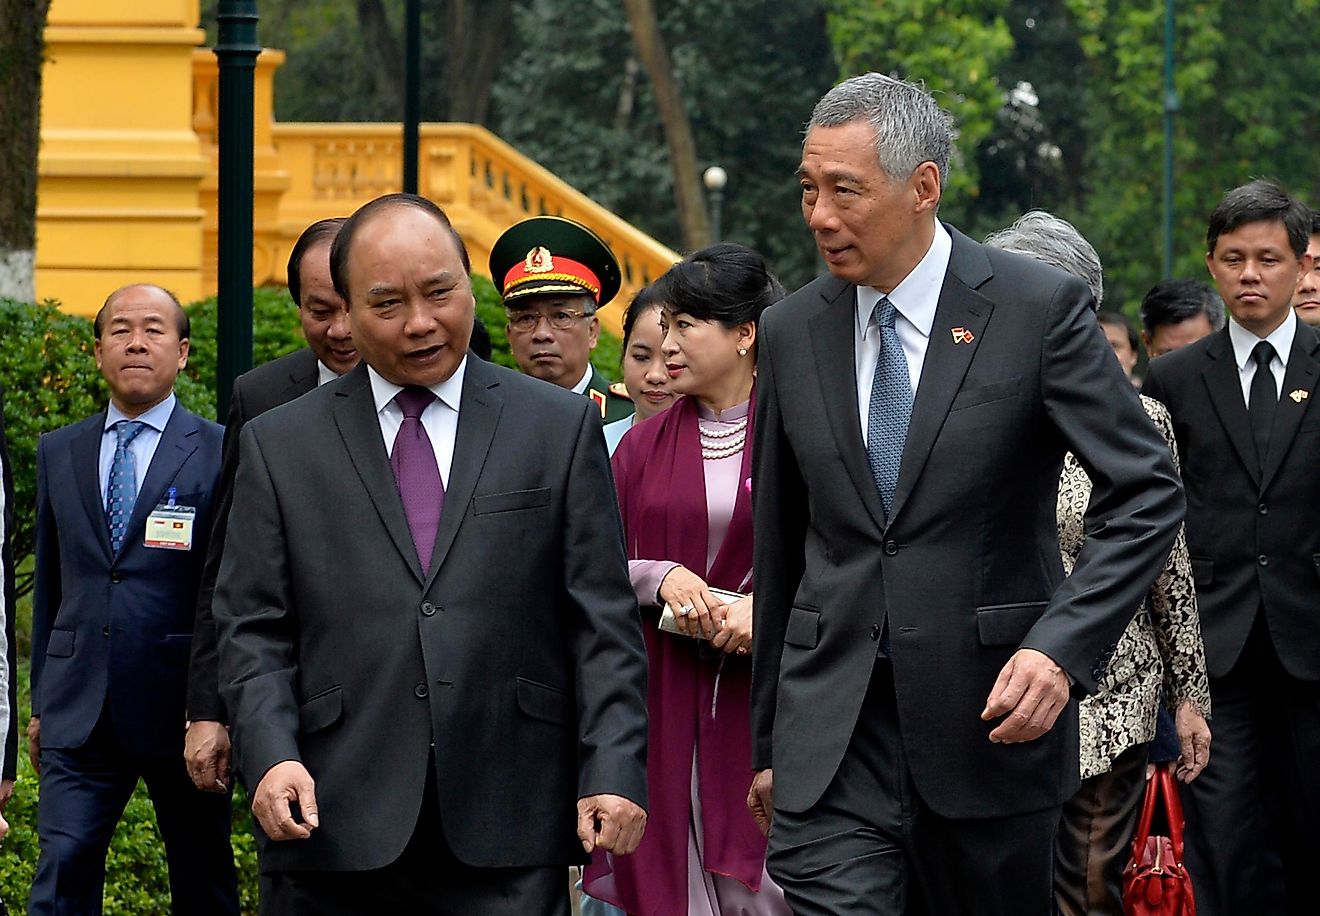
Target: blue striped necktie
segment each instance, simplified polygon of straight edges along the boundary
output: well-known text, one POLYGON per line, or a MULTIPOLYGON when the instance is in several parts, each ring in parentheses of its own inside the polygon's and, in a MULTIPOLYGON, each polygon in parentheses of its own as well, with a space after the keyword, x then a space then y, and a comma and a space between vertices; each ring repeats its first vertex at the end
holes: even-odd
POLYGON ((888 517, 891 510, 914 399, 907 361, 895 329, 896 309, 888 297, 881 297, 874 309, 874 317, 880 333, 880 350, 873 378, 869 405, 867 447, 868 461, 888 517))
POLYGON ((135 504, 137 493, 135 457, 129 446, 145 427, 144 422, 124 420, 115 424, 113 428, 117 437, 108 483, 105 510, 111 539, 112 553, 118 554, 135 504))

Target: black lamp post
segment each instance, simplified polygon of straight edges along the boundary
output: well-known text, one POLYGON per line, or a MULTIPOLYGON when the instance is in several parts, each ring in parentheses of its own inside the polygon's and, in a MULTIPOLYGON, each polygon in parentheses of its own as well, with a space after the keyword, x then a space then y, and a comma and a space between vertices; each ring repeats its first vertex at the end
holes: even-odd
POLYGON ((217 416, 227 416, 234 380, 252 366, 253 140, 253 103, 255 62, 261 48, 256 36, 258 18, 255 0, 220 0, 218 7, 218 38, 214 51, 218 59, 218 251, 217 416))
POLYGON ((405 37, 402 190, 408 193, 418 194, 418 163, 420 108, 420 0, 407 0, 405 15, 405 37))

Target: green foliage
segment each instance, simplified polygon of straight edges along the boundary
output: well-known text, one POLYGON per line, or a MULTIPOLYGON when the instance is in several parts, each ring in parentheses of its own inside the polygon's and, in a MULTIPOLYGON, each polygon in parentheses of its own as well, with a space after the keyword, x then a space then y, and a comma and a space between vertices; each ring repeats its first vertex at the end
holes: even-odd
MULTIPOLYGON (((107 860, 104 900, 106 916, 140 916, 170 913, 168 869, 153 810, 144 785, 140 782, 128 804, 113 838, 107 860)), ((39 854, 36 827, 39 781, 29 762, 23 738, 15 793, 4 814, 10 825, 0 856, 0 897, 13 913, 24 913, 39 854)), ((239 879, 240 901, 243 914, 256 914, 258 898, 257 864, 249 807, 241 787, 235 791, 232 803, 234 815, 232 842, 239 879)), ((27 713, 30 708, 27 660, 19 662, 19 687, 20 735, 25 734, 27 713)))
MULTIPOLYGON (((86 319, 61 312, 52 302, 35 305, 0 298, 0 379, 4 392, 4 420, 15 486, 14 527, 11 535, 16 559, 29 556, 35 545, 36 451, 39 435, 94 413, 105 402, 106 390, 94 363, 92 323, 86 319)), ((25 592, 31 577, 20 572, 20 589, 25 592)))
MULTIPOLYGON (((801 220, 795 171, 799 161, 801 131, 817 98, 830 86, 836 73, 820 0, 783 0, 767 15, 765 4, 751 0, 676 0, 656 6, 663 33, 692 123, 700 167, 720 164, 729 174, 723 209, 724 236, 757 248, 791 288, 817 273, 815 249, 801 220)), ((505 139, 598 202, 674 248, 681 245, 666 145, 650 84, 634 59, 632 40, 622 5, 615 0, 559 0, 520 5, 515 11, 515 54, 507 56, 494 92, 493 128, 505 139)))
POLYGON ((844 77, 870 71, 884 72, 923 82, 956 117, 959 129, 958 154, 950 172, 947 201, 941 208, 957 224, 979 192, 975 149, 993 130, 1005 96, 996 74, 1013 46, 1012 37, 1003 16, 1007 0, 887 0, 883 4, 867 0, 827 0, 830 37, 844 77))

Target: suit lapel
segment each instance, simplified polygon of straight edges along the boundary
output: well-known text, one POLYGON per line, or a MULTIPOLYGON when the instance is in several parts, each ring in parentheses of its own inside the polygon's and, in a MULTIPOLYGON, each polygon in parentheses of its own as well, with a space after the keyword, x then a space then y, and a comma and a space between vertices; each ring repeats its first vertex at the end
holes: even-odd
POLYGON ((77 488, 91 523, 91 530, 95 533, 107 560, 112 560, 109 531, 101 489, 99 468, 101 440, 104 432, 105 416, 104 410, 75 435, 70 445, 71 457, 77 488))
POLYGON ((319 363, 312 351, 308 349, 300 352, 305 352, 308 358, 300 360, 298 365, 289 372, 289 384, 286 390, 288 396, 283 403, 316 389, 319 378, 319 363))
POLYGON ((993 310, 993 303, 975 290, 993 275, 989 263, 980 246, 950 228, 953 245, 948 268, 936 308, 904 448, 890 519, 897 517, 917 482, 969 367, 993 310), (971 342, 955 342, 950 331, 959 327, 971 333, 971 342))
POLYGON ((184 464, 197 448, 198 420, 177 402, 153 455, 125 532, 121 550, 140 538, 147 517, 162 500, 163 495, 184 464))
POLYGON ((1307 326, 1299 321, 1283 382, 1282 391, 1270 439, 1270 446, 1260 482, 1262 491, 1268 487, 1290 449, 1300 423, 1308 408, 1320 371, 1320 360, 1316 357, 1320 348, 1320 336, 1307 332, 1307 326), (1293 392, 1305 392, 1306 396, 1290 397, 1293 392))
POLYGON ((383 439, 366 365, 362 363, 352 371, 347 383, 337 387, 332 408, 335 422, 351 462, 391 539, 419 582, 423 579, 415 547, 383 439))
POLYGON ((485 361, 469 357, 465 371, 457 432, 445 500, 425 586, 428 590, 453 543, 471 499, 494 436, 502 410, 503 401, 498 392, 498 375, 485 361))
POLYGON ((1246 406, 1242 393, 1240 377, 1227 329, 1217 333, 1205 351, 1211 360, 1201 372, 1208 391, 1210 402, 1240 459, 1257 485, 1261 484, 1261 472, 1246 406))
POLYGON ((821 288, 821 294, 828 304, 811 319, 811 336, 817 368, 816 377, 822 391, 826 416, 833 433, 838 451, 864 505, 880 530, 885 527, 884 509, 866 455, 857 405, 856 358, 855 349, 856 289, 854 285, 829 277, 821 288))

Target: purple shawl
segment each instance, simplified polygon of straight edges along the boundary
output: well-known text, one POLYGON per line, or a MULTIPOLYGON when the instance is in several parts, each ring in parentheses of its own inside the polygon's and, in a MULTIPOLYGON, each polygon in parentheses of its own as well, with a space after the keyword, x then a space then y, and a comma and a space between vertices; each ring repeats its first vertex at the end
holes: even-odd
MULTIPOLYGON (((696 748, 703 833, 703 864, 706 871, 731 877, 759 891, 767 845, 745 804, 752 776, 750 721, 750 658, 724 654, 715 659, 702 642, 657 631, 658 609, 647 607, 642 610, 649 665, 648 701, 649 729, 648 757, 649 817, 643 841, 635 854, 618 858, 597 853, 586 873, 586 893, 613 903, 638 916, 671 916, 687 912, 687 865, 693 755, 696 748)), ((612 457, 629 559, 670 559, 703 576, 711 587, 751 592, 752 522, 750 487, 753 404, 733 517, 714 563, 708 570, 708 513, 695 400, 683 397, 669 410, 630 429, 612 457)))

